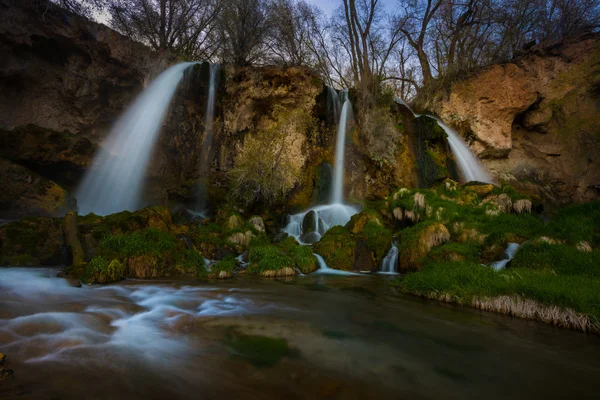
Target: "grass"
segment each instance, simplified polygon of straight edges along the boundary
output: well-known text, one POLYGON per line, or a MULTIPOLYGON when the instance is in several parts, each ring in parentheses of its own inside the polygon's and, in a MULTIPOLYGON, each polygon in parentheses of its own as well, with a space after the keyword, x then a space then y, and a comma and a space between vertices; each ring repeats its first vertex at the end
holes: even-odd
POLYGON ((123 278, 125 273, 125 265, 115 258, 109 263, 103 256, 95 256, 88 264, 86 268, 85 277, 86 281, 95 281, 101 283, 108 283, 117 281, 123 278))
POLYGON ((211 268, 211 273, 216 274, 217 274, 222 271, 229 273, 233 273, 233 271, 237 266, 235 256, 231 255, 228 255, 225 257, 215 265, 214 264, 211 268))
POLYGON ((568 206, 560 210, 552 218, 545 230, 546 235, 563 240, 570 244, 576 244, 582 241, 587 241, 593 246, 600 246, 600 200, 588 203, 568 206))
POLYGON ((517 252, 514 259, 511 263, 511 267, 525 268, 553 272, 560 275, 578 275, 587 276, 593 278, 600 278, 600 251, 596 250, 589 252, 584 252, 570 246, 563 244, 551 244, 542 242, 523 245, 517 252))
POLYGON ((266 244, 262 241, 255 241, 251 242, 248 256, 250 264, 249 263, 248 272, 252 274, 260 274, 266 271, 277 271, 287 267, 293 267, 295 262, 278 246, 270 244, 266 244))
POLYGON ((493 298, 505 295, 517 295, 549 306, 554 305, 564 308, 569 308, 596 318, 600 318, 600 279, 583 276, 561 276, 549 271, 521 268, 508 269, 503 271, 496 271, 488 267, 471 262, 428 263, 420 272, 406 275, 403 279, 396 280, 394 284, 399 286, 407 292, 420 295, 449 295, 461 304, 472 304, 476 299, 493 298))
POLYGON ((147 229, 127 234, 115 235, 109 234, 104 236, 99 245, 103 250, 116 253, 122 257, 130 257, 144 255, 155 255, 160 256, 164 253, 174 249, 176 245, 177 240, 174 234, 153 228, 147 229))

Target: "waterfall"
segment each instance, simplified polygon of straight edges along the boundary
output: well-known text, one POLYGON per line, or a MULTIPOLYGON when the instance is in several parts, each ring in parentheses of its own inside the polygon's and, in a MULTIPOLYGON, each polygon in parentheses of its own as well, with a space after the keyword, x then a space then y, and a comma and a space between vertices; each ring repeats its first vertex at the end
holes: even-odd
MULTIPOLYGON (((449 126, 444 123, 440 118, 430 115, 424 115, 426 116, 435 119, 440 127, 446 132, 451 151, 458 165, 462 177, 465 182, 475 181, 488 183, 492 183, 492 179, 481 164, 475 155, 471 152, 466 144, 458 134, 449 126)), ((416 114, 405 101, 398 97, 394 100, 399 104, 405 106, 417 118, 421 116, 420 114, 416 114)))
POLYGON ((399 252, 397 247, 395 243, 394 243, 389 251, 382 261, 380 272, 383 273, 387 273, 392 274, 397 273, 396 268, 398 260, 398 256, 399 252))
POLYGON ((344 159, 345 141, 347 127, 352 111, 352 106, 347 92, 343 92, 344 96, 344 102, 339 113, 340 101, 337 92, 332 88, 328 88, 329 96, 332 100, 334 117, 339 114, 335 154, 335 165, 333 175, 333 184, 330 204, 317 206, 300 213, 289 216, 288 225, 282 230, 297 239, 300 243, 309 244, 318 242, 328 229, 337 225, 345 225, 358 210, 353 207, 343 204, 344 159))
POLYGON ((185 70, 194 63, 187 62, 172 66, 163 72, 141 93, 113 127, 76 193, 80 214, 95 213, 101 215, 105 215, 125 210, 136 210, 140 205, 142 187, 147 165, 167 110, 185 70))
POLYGON ((210 64, 209 71, 209 82, 206 109, 205 118, 205 134, 200 153, 200 172, 201 180, 198 185, 197 192, 196 209, 203 217, 207 204, 206 184, 205 179, 211 163, 210 155, 212 148, 214 125, 216 93, 218 82, 218 77, 220 66, 219 64, 210 64))
POLYGON ((453 129, 444 123, 437 117, 431 117, 436 119, 440 127, 442 127, 448 136, 448 142, 455 159, 457 161, 459 169, 465 182, 475 181, 488 183, 492 183, 492 180, 475 155, 471 152, 466 144, 453 129))
POLYGON ((340 109, 341 105, 338 93, 335 89, 331 87, 327 87, 328 95, 328 106, 329 108, 331 102, 331 107, 330 109, 334 120, 336 124, 339 122, 339 117, 340 109))
POLYGON ((516 253, 520 246, 519 244, 515 243, 508 243, 507 247, 504 252, 501 260, 490 263, 489 266, 496 270, 500 270, 504 269, 507 264, 513 259, 516 253))
POLYGON ((333 177, 332 204, 343 204, 344 161, 345 144, 347 127, 349 118, 352 112, 352 106, 347 92, 344 93, 345 100, 343 104, 338 125, 335 154, 335 161, 333 177))

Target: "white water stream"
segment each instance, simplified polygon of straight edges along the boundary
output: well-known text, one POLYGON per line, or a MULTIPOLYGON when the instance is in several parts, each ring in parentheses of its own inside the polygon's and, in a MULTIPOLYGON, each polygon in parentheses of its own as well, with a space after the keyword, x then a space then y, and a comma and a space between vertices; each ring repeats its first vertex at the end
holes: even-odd
POLYGON ((194 63, 188 62, 175 65, 162 72, 137 98, 116 123, 96 156, 93 164, 86 174, 76 193, 80 214, 94 213, 100 215, 105 215, 125 210, 135 210, 140 207, 141 195, 146 169, 160 130, 162 122, 168 110, 172 98, 183 76, 183 72, 194 63))
MULTIPOLYGON (((492 183, 492 179, 474 154, 469 149, 467 145, 459 135, 449 126, 444 123, 440 118, 430 115, 424 115, 427 117, 435 119, 440 127, 446 132, 450 148, 457 163, 464 182, 477 181, 479 182, 492 183)), ((420 114, 416 114, 404 100, 397 98, 394 100, 399 104, 405 106, 417 118, 421 116, 420 114)))

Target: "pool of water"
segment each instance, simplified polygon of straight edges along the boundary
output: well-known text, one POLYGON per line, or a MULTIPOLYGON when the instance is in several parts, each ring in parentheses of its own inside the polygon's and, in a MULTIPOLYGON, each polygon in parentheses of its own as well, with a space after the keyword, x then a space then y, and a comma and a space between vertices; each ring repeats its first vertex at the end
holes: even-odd
POLYGON ((388 276, 308 276, 279 280, 239 277, 224 281, 126 281, 113 285, 76 288, 56 275, 56 269, 0 268, 0 352, 8 354, 7 367, 14 369, 14 377, 0 382, 0 398, 67 399, 197 398, 208 399, 375 399, 420 398, 443 399, 470 398, 596 398, 600 368, 600 337, 564 330, 534 322, 398 295, 385 282, 388 276))

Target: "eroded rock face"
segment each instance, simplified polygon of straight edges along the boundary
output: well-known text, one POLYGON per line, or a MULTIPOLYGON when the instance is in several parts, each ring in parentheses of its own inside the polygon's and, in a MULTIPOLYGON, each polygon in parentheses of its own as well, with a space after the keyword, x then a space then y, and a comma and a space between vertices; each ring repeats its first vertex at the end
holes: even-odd
POLYGON ((469 142, 471 150, 483 158, 484 163, 498 179, 508 181, 522 191, 539 196, 546 202, 555 203, 581 202, 597 198, 600 194, 600 125, 596 122, 600 111, 600 36, 595 33, 548 47, 536 48, 511 63, 491 66, 471 78, 455 83, 448 94, 439 95, 430 106, 444 121, 455 127, 469 142))

